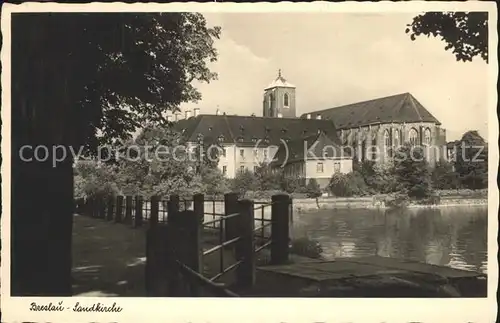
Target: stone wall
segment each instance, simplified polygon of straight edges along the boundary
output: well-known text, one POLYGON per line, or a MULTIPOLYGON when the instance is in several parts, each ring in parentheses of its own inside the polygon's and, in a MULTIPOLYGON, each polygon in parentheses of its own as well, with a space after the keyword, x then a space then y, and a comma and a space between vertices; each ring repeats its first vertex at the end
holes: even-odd
MULTIPOLYGON (((302 212, 323 209, 352 208, 363 209, 385 208, 385 203, 376 198, 372 197, 342 198, 338 198, 333 197, 329 198, 320 198, 317 203, 315 199, 293 199, 293 210, 302 212)), ((408 207, 437 207, 456 206, 479 205, 487 205, 488 201, 487 198, 471 198, 456 196, 441 198, 440 204, 436 205, 425 205, 413 204, 408 207)))

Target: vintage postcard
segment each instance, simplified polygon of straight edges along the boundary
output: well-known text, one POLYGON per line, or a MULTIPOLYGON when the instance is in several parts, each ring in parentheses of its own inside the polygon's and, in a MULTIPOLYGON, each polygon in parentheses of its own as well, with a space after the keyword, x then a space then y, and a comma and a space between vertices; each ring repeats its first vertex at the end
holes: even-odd
POLYGON ((495 2, 409 2, 369 3, 263 3, 79 4, 29 3, 3 6, 1 19, 2 41, 2 130, 1 305, 2 322, 273 322, 492 322, 496 320, 498 203, 497 42, 497 10, 495 2))

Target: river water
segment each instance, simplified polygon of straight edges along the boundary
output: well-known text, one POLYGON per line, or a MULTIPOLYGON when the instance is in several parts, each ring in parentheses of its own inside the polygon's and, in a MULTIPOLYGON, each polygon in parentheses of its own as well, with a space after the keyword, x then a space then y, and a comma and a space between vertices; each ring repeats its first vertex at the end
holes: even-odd
POLYGON ((298 213, 294 215, 293 233, 295 238, 306 236, 316 240, 322 245, 323 255, 326 259, 334 259, 340 257, 380 256, 411 260, 432 264, 482 272, 486 273, 487 261, 487 206, 461 206, 435 209, 416 208, 401 210, 383 210, 349 209, 323 210, 304 213, 298 213))

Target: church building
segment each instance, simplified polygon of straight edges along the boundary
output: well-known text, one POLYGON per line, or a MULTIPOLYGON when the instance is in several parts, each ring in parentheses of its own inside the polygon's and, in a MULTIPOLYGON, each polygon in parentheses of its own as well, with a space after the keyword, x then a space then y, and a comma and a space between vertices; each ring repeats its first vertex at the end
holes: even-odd
POLYGON ((324 187, 334 173, 347 173, 352 171, 353 158, 360 160, 371 159, 379 163, 388 162, 393 156, 394 148, 406 142, 429 147, 425 156, 432 165, 443 156, 432 147, 445 146, 445 130, 441 128, 441 123, 410 94, 406 93, 343 106, 310 112, 297 116, 296 95, 296 87, 285 79, 280 71, 276 79, 263 90, 263 116, 239 116, 222 113, 218 110, 216 114, 200 114, 200 109, 195 109, 192 117, 190 111, 186 111, 186 117, 181 120, 177 114, 174 127, 183 134, 183 138, 189 147, 194 147, 202 141, 216 142, 223 148, 220 155, 219 168, 229 178, 234 178, 239 171, 247 170, 254 171, 260 164, 265 163, 275 167, 282 167, 287 174, 308 179, 315 177, 324 187))

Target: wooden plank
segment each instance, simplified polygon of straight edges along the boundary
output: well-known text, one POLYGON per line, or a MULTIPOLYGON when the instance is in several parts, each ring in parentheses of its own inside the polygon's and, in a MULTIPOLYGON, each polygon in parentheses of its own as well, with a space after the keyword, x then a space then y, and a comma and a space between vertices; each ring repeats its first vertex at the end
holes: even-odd
POLYGON ((413 274, 418 276, 425 275, 436 276, 436 278, 453 278, 476 277, 483 276, 479 273, 415 262, 404 261, 396 259, 379 257, 364 257, 362 258, 343 258, 332 261, 328 261, 305 263, 299 263, 283 265, 259 267, 259 270, 277 273, 289 276, 294 276, 314 281, 337 280, 350 278, 387 275, 406 276, 413 274))
POLYGON ((449 278, 456 278, 475 277, 484 276, 484 274, 472 271, 462 270, 449 267, 440 266, 399 259, 373 256, 374 257, 352 258, 337 259, 336 262, 343 261, 362 264, 360 263, 380 266, 386 268, 398 269, 413 272, 436 275, 449 278))

